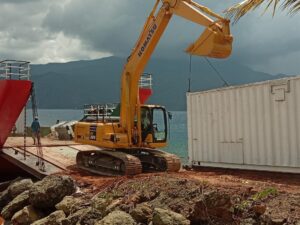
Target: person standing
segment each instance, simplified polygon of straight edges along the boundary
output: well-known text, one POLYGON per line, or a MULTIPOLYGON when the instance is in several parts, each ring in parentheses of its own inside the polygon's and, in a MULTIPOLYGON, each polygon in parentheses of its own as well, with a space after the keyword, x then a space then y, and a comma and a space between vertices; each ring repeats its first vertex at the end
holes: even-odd
POLYGON ((142 109, 141 114, 141 120, 142 136, 142 142, 143 140, 144 142, 147 137, 147 135, 151 133, 151 123, 150 114, 148 110, 146 109, 142 109))
POLYGON ((32 135, 34 143, 35 146, 37 142, 38 145, 42 144, 40 142, 40 125, 38 119, 38 117, 35 117, 35 118, 31 125, 32 135))

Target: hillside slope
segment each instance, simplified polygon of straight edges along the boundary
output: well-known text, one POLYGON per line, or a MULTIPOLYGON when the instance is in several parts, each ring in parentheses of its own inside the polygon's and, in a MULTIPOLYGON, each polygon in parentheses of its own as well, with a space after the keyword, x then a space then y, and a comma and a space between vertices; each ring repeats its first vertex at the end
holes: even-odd
MULTIPOLYGON (((38 100, 38 104, 40 108, 81 108, 83 104, 94 103, 119 102, 120 88, 120 80, 122 69, 126 59, 115 57, 110 57, 101 59, 86 61, 80 61, 64 63, 55 63, 43 65, 32 65, 32 78, 35 83, 38 100)), ((188 89, 189 67, 189 60, 172 60, 152 59, 149 63, 145 71, 153 74, 153 85, 154 93, 148 102, 164 105, 170 110, 185 110, 186 107, 185 94, 188 89)), ((277 77, 264 73, 254 71, 247 67, 227 61, 211 61, 221 75, 230 85, 234 85, 248 83, 276 78, 277 77)), ((193 59, 191 79, 191 91, 198 91, 221 87, 224 83, 213 69, 208 64, 203 58, 193 59)))

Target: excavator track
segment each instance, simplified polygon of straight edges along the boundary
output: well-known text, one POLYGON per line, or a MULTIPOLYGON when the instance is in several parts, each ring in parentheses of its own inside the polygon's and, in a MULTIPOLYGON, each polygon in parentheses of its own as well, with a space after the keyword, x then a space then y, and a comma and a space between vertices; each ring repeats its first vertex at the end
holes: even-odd
POLYGON ((173 154, 162 151, 157 149, 143 148, 137 148, 135 149, 126 149, 122 151, 126 153, 130 154, 140 159, 143 168, 143 172, 177 172, 179 171, 181 167, 181 163, 180 158, 173 154))
POLYGON ((180 170, 181 166, 180 159, 176 155, 165 152, 157 149, 139 148, 135 148, 133 149, 103 150, 83 151, 78 153, 76 159, 77 163, 77 167, 81 169, 95 174, 109 176, 122 176, 135 175, 139 174, 143 172, 176 172, 180 170))
POLYGON ((78 153, 76 157, 77 167, 81 169, 95 174, 109 176, 127 176, 134 175, 142 173, 142 166, 140 160, 136 157, 132 155, 123 152, 112 150, 94 150, 92 151, 83 151, 78 153))

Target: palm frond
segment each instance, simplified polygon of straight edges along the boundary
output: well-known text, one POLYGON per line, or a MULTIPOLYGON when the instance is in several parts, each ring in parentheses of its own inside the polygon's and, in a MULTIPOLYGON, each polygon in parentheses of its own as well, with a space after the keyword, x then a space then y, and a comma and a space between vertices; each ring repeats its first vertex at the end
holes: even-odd
POLYGON ((283 4, 283 8, 285 9, 290 8, 290 7, 298 2, 298 0, 289 0, 285 1, 285 3, 283 4))
POLYGON ((265 1, 263 0, 245 0, 229 8, 224 11, 227 17, 232 18, 234 18, 234 23, 236 22, 243 16, 248 12, 255 9, 259 6, 265 1))
POLYGON ((292 15, 293 14, 299 11, 300 9, 300 1, 298 0, 286 0, 284 4, 283 3, 283 8, 285 9, 289 9, 289 11, 292 15))
MULTIPOLYGON (((227 17, 232 18, 234 19, 234 23, 235 23, 243 16, 247 13, 253 10, 254 10, 262 4, 262 3, 267 2, 267 5, 265 9, 265 13, 273 4, 272 11, 273 9, 273 16, 274 16, 279 4, 281 0, 244 0, 242 2, 232 6, 224 11, 227 17)), ((300 0, 283 0, 282 9, 284 10, 288 9, 289 13, 293 14, 299 11, 300 11, 300 0)))

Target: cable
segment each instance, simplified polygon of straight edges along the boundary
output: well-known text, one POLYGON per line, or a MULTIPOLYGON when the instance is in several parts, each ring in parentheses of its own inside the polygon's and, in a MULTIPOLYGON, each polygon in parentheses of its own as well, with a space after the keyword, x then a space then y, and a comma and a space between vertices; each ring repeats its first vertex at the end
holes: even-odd
POLYGON ((192 69, 192 56, 190 53, 189 66, 189 71, 188 86, 188 92, 191 92, 191 83, 192 69))
MULTIPOLYGON (((228 86, 226 87, 230 86, 228 82, 225 80, 221 74, 213 65, 205 56, 204 58, 209 65, 215 72, 218 76, 224 83, 223 87, 224 86, 228 86)), ((192 66, 192 55, 190 54, 189 71, 189 77, 188 79, 189 83, 188 92, 191 92, 191 82, 192 66)), ((205 40, 202 41, 202 43, 200 43, 200 47, 205 41, 209 40, 208 39, 212 34, 212 33, 208 35, 205 40)))
POLYGON ((228 82, 223 78, 221 74, 216 68, 217 67, 214 67, 212 63, 205 57, 204 58, 206 61, 210 66, 216 73, 220 79, 224 82, 224 85, 222 86, 228 86, 226 87, 230 86, 228 82))
POLYGON ((171 140, 171 121, 173 117, 172 113, 168 111, 167 113, 168 115, 168 122, 169 136, 169 140, 171 140))

